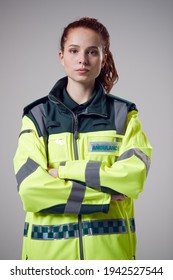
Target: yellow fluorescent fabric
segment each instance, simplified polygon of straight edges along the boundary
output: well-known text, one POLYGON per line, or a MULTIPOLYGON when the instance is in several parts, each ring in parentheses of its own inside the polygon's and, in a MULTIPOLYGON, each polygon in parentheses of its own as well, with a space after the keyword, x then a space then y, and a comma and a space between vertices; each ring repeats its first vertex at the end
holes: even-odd
POLYGON ((22 259, 50 259, 54 260, 81 259, 83 252, 84 259, 113 259, 135 259, 136 241, 134 215, 133 198, 137 198, 143 188, 146 177, 146 169, 151 157, 152 149, 143 131, 136 111, 132 111, 128 116, 127 129, 125 135, 119 135, 113 130, 108 130, 80 133, 77 140, 78 160, 75 160, 73 133, 67 132, 50 135, 48 141, 48 162, 46 153, 45 138, 39 137, 36 126, 28 116, 23 116, 23 123, 17 151, 14 158, 15 171, 18 183, 18 187, 26 215, 22 259), (116 191, 126 195, 125 200, 121 202, 111 201, 111 194, 116 191), (58 168, 59 178, 53 178, 48 172, 48 168, 58 168), (93 176, 87 171, 90 161, 94 168, 93 176), (70 208, 71 214, 65 213, 66 208, 70 208), (76 204, 79 208, 80 213, 76 213, 76 204), (97 185, 86 185, 86 181, 92 183, 97 185), (80 194, 76 200, 75 193, 80 194), (94 151, 93 146, 99 149, 94 151), (103 150, 108 147, 107 152, 103 150))
MULTIPOLYGON (((22 199, 25 211, 33 212, 37 212, 55 205, 60 204, 66 204, 71 191, 72 185, 71 181, 64 180, 57 178, 53 178, 47 171, 47 161, 43 139, 39 138, 37 134, 36 129, 30 119, 24 116, 22 131, 31 129, 33 131, 29 133, 24 133, 20 135, 18 148, 14 158, 15 173, 18 172, 22 165, 24 165, 29 157, 39 165, 35 172, 31 173, 31 175, 26 177, 21 183, 19 187, 19 193, 22 199)), ((93 202, 99 204, 105 204, 109 203, 110 199, 110 195, 91 190, 93 191, 87 192, 90 196, 85 197, 85 204, 93 204, 93 202)))
MULTIPOLYGON (((106 186, 111 189, 117 191, 126 195, 133 198, 137 198, 139 193, 142 191, 143 187, 146 177, 146 166, 144 162, 140 159, 134 155, 129 158, 122 160, 117 161, 111 165, 106 162, 107 161, 102 161, 100 170, 99 174, 101 186, 106 186)), ((120 156, 127 151, 133 149, 137 149, 147 156, 150 162, 152 151, 151 146, 142 130, 141 124, 138 119, 138 115, 136 111, 134 111, 129 114, 128 124, 126 132, 123 138, 121 146, 119 148, 119 156, 120 156)), ((78 180, 85 181, 85 172, 86 168, 87 160, 79 160, 75 161, 67 161, 65 166, 59 166, 59 177, 74 180, 78 180)), ((94 153, 96 154, 95 160, 98 160, 98 153, 94 153)), ((92 160, 94 160, 94 155, 92 155, 92 160)))

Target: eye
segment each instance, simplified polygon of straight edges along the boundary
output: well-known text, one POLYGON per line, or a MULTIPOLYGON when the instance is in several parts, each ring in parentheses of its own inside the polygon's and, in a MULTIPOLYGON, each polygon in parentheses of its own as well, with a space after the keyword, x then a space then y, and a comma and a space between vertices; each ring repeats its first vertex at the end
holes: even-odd
POLYGON ((69 52, 72 54, 77 54, 78 52, 78 50, 76 49, 69 49, 69 52))
POLYGON ((98 50, 94 50, 96 49, 92 50, 89 50, 88 53, 90 56, 97 56, 98 54, 98 50))

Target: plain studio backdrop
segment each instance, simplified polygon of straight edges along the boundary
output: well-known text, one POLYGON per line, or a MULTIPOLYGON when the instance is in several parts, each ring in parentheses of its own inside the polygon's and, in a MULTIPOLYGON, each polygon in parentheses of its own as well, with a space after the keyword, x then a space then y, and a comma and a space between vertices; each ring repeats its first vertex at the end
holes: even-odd
POLYGON ((120 78, 118 83, 113 87, 112 94, 128 99, 136 103, 139 111, 139 116, 143 124, 143 128, 153 147, 153 156, 151 168, 146 182, 144 191, 135 202, 136 221, 138 242, 137 249, 137 259, 146 260, 173 259, 173 219, 172 214, 173 210, 172 157, 173 138, 172 133, 172 94, 173 36, 172 32, 173 20, 173 0, 167 0, 88 0, 75 0, 71 1, 63 0, 0 0, 0 100, 1 104, 0 115, 1 124, 0 149, 1 160, 0 177, 1 181, 0 196, 0 259, 21 259, 22 239, 25 214, 17 190, 13 167, 13 159, 17 146, 18 137, 21 127, 21 119, 24 106, 48 93, 57 80, 65 75, 63 69, 58 60, 59 42, 63 29, 68 23, 84 16, 95 17, 108 28, 111 38, 111 48, 116 64, 120 78))

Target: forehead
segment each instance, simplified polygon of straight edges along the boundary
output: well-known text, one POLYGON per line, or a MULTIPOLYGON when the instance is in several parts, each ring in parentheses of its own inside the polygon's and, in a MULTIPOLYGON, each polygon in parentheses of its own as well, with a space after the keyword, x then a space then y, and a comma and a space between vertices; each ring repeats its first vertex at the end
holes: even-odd
POLYGON ((85 45, 86 47, 92 45, 92 46, 96 46, 100 47, 102 44, 102 39, 100 34, 93 30, 88 28, 81 27, 77 27, 77 28, 70 29, 67 36, 66 41, 66 43, 65 43, 67 46, 72 44, 81 46, 85 45))

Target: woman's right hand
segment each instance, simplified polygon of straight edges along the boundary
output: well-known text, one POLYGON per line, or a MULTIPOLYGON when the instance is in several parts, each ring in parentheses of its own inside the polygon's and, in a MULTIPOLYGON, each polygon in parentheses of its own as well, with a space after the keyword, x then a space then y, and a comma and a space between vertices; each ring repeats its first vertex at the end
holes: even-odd
POLYGON ((49 168, 48 172, 52 177, 57 178, 58 178, 58 169, 52 169, 54 168, 50 169, 49 168))

